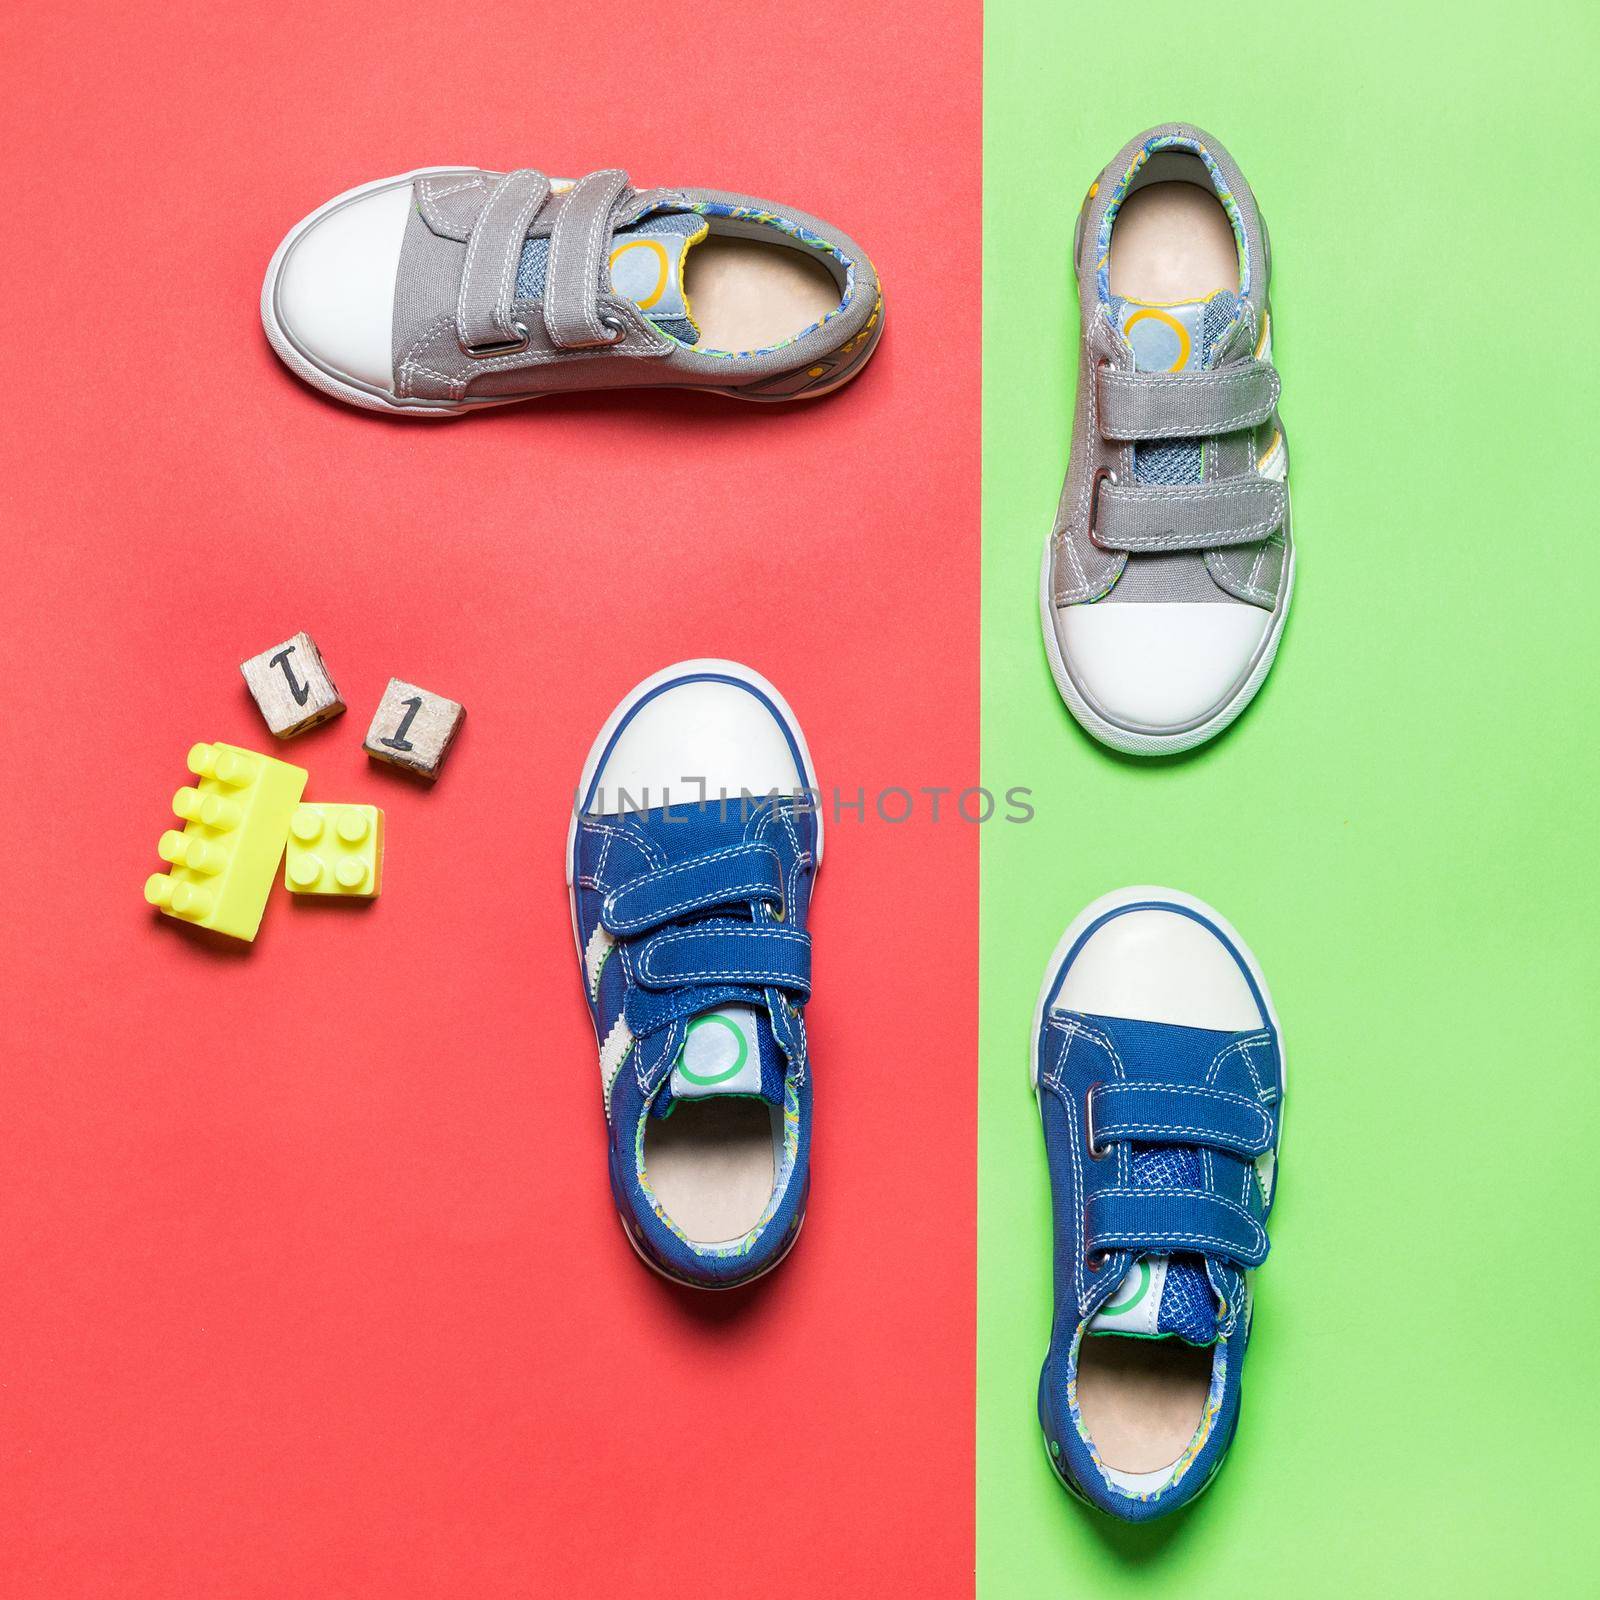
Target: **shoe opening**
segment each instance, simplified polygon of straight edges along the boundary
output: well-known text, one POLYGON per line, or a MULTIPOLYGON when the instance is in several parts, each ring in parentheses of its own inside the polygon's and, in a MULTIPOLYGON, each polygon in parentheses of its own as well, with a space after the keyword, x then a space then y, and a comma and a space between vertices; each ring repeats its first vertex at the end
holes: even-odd
POLYGON ((736 1242, 759 1224, 773 1197, 782 1161, 782 1114, 779 1108, 751 1096, 676 1101, 667 1117, 650 1117, 644 1136, 642 1178, 663 1215, 691 1244, 707 1246, 736 1242))
POLYGON ((1169 1484, 1207 1424, 1215 1361, 1222 1359, 1219 1346, 1196 1346, 1177 1338, 1094 1334, 1082 1338, 1077 1355, 1076 1400, 1082 1431, 1111 1480, 1130 1493, 1150 1494, 1169 1484))
POLYGON ((814 248, 785 231, 749 219, 710 216, 710 235, 690 249, 684 264, 684 291, 700 333, 699 350, 745 353, 778 347, 793 341, 841 308, 846 285, 845 264, 833 253, 814 248))
POLYGON ((1238 292, 1242 283, 1239 252, 1232 222, 1212 184, 1210 172, 1200 157, 1186 150, 1170 149, 1156 152, 1138 171, 1115 214, 1110 241, 1109 292, 1148 304, 1173 304, 1202 300, 1220 291, 1238 292))

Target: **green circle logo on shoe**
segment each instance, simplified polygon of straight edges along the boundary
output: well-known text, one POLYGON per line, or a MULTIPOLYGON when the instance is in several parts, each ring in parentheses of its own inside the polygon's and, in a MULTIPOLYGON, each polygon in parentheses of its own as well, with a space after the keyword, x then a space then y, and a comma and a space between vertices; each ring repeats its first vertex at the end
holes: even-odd
POLYGON ((701 1087, 713 1086, 735 1077, 746 1064, 748 1049, 742 1030, 726 1017, 711 1013, 690 1021, 676 1067, 686 1080, 701 1087), (703 1042, 696 1047, 697 1065, 708 1070, 694 1070, 688 1064, 689 1044, 698 1034, 703 1042), (714 1027, 722 1031, 718 1034, 708 1036, 706 1030, 714 1027))
POLYGON ((1124 1299, 1108 1301, 1102 1308, 1102 1314, 1117 1315, 1131 1310, 1140 1303, 1148 1291, 1151 1279, 1151 1272, 1148 1262, 1141 1260, 1137 1265, 1138 1280, 1134 1290, 1124 1299))

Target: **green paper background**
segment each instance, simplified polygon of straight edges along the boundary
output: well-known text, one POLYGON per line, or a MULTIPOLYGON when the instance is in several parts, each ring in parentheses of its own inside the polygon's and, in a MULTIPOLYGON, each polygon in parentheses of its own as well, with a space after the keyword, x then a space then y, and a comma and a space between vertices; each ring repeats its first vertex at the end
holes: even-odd
POLYGON ((1129 10, 988 0, 986 18, 983 716, 985 781, 1035 789, 1037 820, 983 830, 978 1537, 979 1596, 1322 1594, 1596 1593, 1591 1533, 1600 1462, 1593 1231, 1600 1222, 1596 975, 1597 433, 1593 64, 1600 44, 1592 5, 1267 7, 1238 12, 1158 2, 1129 10), (1096 894, 1131 883, 1169 884, 1211 900, 1250 941, 1270 981, 1293 1064, 1272 1258, 1260 1272, 1242 1425, 1228 1465, 1192 1510, 1139 1530, 1088 1513, 1053 1482, 1033 1409, 1050 1314, 1048 1193, 1041 1135, 1026 1081, 1030 1013, 1044 963, 1067 922, 1096 894), (1107 754, 1080 733, 1056 695, 1040 645, 1036 581, 1069 441, 1077 317, 1069 254, 1073 219, 1089 182, 1126 138, 1169 117, 1196 120, 1228 145, 1250 179, 1273 233, 1275 328, 1300 558, 1284 648, 1257 702, 1224 738, 1192 756, 1152 765, 1107 754))

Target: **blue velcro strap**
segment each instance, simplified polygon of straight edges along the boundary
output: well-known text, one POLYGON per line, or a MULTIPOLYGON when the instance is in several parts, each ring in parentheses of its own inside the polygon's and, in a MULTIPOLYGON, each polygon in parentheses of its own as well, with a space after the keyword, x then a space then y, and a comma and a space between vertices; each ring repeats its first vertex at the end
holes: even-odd
POLYGON ((1090 1140, 1097 1152, 1118 1141, 1138 1141, 1144 1143, 1206 1146, 1252 1159, 1272 1147, 1272 1122, 1268 1111, 1248 1096, 1211 1087, 1147 1081, 1123 1081, 1098 1084, 1089 1095, 1090 1140))
POLYGON ((1092 1193, 1085 1206, 1086 1247, 1091 1254, 1120 1249, 1195 1253, 1223 1257, 1248 1267, 1259 1266, 1269 1252, 1265 1229, 1241 1206, 1201 1188, 1112 1188, 1092 1193))
POLYGON ((629 937, 695 913, 761 898, 782 907, 784 893, 781 861, 771 846, 744 844, 714 851, 671 866, 654 869, 614 889, 601 904, 601 924, 616 937, 629 937))
POLYGON ((733 985, 729 984, 654 990, 631 984, 625 993, 623 1015, 631 1032, 638 1038, 646 1037, 677 1021, 683 1021, 724 1005, 741 1005, 763 1009, 766 1004, 765 990, 761 987, 733 985))
POLYGON ((638 983, 647 988, 663 989, 688 984, 745 984, 776 987, 804 995, 810 994, 811 939, 806 932, 727 919, 717 919, 683 928, 672 928, 650 935, 632 954, 633 971, 638 983))

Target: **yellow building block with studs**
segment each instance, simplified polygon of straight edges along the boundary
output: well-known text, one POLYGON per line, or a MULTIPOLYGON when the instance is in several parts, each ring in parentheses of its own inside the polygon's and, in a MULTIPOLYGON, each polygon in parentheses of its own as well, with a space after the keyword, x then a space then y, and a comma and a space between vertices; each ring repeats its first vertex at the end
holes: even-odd
POLYGON ((371 899, 381 892, 384 811, 371 805, 306 803, 298 805, 291 820, 285 860, 285 884, 292 893, 371 899))
POLYGON ((199 782, 176 791, 171 808, 186 826, 162 834, 157 851, 172 870, 150 876, 145 885, 145 900, 173 918, 247 941, 254 939, 288 838, 290 822, 308 780, 305 769, 225 743, 197 743, 190 749, 186 763, 199 782))

